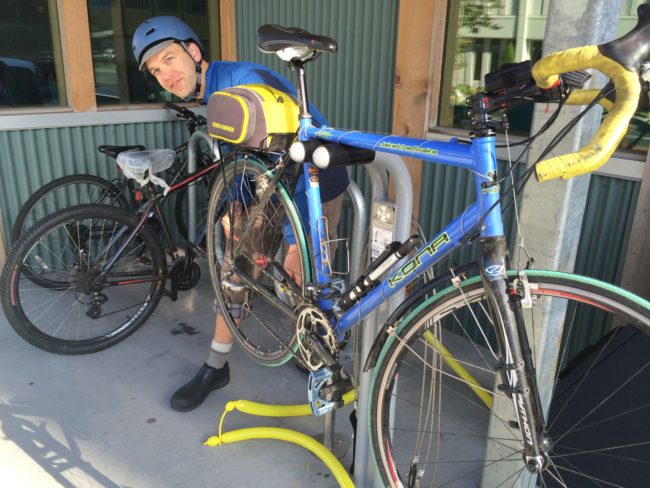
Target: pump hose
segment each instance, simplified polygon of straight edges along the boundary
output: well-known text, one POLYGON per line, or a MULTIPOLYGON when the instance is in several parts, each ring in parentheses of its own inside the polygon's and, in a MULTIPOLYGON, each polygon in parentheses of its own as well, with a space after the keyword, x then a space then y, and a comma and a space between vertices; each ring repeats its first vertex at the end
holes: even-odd
MULTIPOLYGON (((223 423, 227 413, 234 410, 253 415, 272 417, 286 417, 303 416, 312 414, 309 404, 295 405, 273 405, 263 404, 246 400, 229 401, 226 405, 220 421, 218 434, 207 439, 203 444, 210 447, 252 439, 273 439, 294 443, 307 449, 320 459, 330 470, 341 487, 346 488, 354 488, 354 484, 348 473, 337 458, 320 443, 308 436, 299 432, 288 429, 268 427, 245 428, 227 432, 222 432, 223 423)), ((349 403, 355 399, 355 391, 351 390, 343 396, 344 405, 349 403)))

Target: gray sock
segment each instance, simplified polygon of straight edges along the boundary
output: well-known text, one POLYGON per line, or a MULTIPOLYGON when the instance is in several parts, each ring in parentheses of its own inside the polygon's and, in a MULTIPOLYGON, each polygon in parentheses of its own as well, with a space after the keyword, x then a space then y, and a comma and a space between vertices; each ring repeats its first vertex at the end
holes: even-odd
POLYGON ((212 368, 221 369, 226 363, 233 344, 229 343, 226 344, 218 342, 213 339, 211 345, 210 352, 206 364, 212 368))

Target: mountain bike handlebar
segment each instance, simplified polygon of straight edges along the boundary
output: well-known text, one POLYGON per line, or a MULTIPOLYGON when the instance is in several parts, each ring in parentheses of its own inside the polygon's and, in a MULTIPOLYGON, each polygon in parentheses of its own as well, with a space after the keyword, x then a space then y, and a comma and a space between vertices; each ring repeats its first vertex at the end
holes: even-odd
MULTIPOLYGON (((568 178, 588 173, 602 166, 614 152, 627 131, 628 125, 636 110, 641 92, 640 74, 641 66, 650 53, 650 4, 641 4, 637 11, 639 19, 635 28, 623 37, 602 45, 574 48, 552 54, 541 59, 533 66, 532 75, 537 85, 542 91, 556 89, 560 82, 560 73, 595 68, 610 78, 616 89, 616 98, 596 133, 586 145, 576 152, 551 158, 540 162, 536 166, 536 173, 538 181, 545 181, 557 178, 568 178)), ((589 103, 597 92, 590 90, 575 90, 568 100, 571 104, 589 103)))
POLYGON ((204 116, 196 114, 191 110, 186 107, 179 106, 171 102, 165 102, 164 107, 175 111, 178 117, 189 121, 197 125, 206 125, 206 120, 204 116))

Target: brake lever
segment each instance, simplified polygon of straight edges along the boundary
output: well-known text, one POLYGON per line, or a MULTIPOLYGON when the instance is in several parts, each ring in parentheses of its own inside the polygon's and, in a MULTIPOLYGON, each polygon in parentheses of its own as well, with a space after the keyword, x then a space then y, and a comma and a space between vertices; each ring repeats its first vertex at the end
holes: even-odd
POLYGON ((579 89, 583 88, 586 82, 591 78, 591 74, 583 69, 578 71, 572 71, 560 74, 562 80, 566 86, 572 89, 579 89))

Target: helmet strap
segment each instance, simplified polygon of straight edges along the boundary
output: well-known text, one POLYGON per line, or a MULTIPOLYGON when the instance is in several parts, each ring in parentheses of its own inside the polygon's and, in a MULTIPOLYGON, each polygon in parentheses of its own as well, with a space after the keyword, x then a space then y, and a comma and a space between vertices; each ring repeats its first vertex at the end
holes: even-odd
MULTIPOLYGON (((194 61, 197 77, 195 89, 193 96, 194 99, 198 97, 200 93, 201 87, 201 78, 202 70, 201 63, 202 59, 198 62, 194 60, 194 58, 190 52, 185 42, 180 42, 180 44, 186 52, 191 58, 194 61)), ((190 101, 190 96, 186 98, 190 101)))

